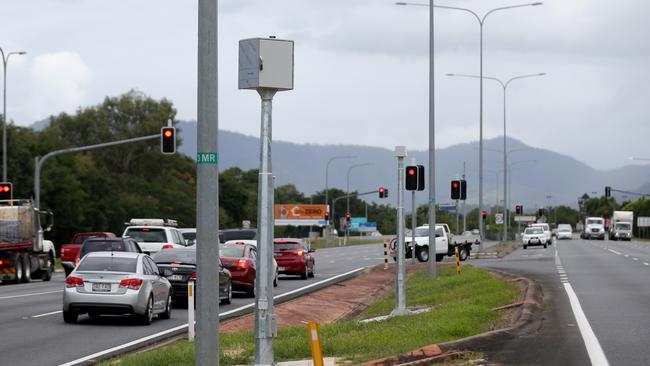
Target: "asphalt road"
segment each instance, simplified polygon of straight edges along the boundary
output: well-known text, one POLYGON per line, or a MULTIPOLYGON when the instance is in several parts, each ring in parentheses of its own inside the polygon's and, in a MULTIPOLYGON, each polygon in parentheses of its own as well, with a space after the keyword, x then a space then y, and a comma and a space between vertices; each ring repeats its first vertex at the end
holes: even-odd
MULTIPOLYGON (((149 326, 135 325, 131 317, 103 317, 95 322, 84 316, 80 316, 78 324, 64 324, 61 313, 64 278, 63 273, 57 273, 51 282, 42 282, 38 280, 28 284, 12 285, 0 285, 0 323, 2 327, 2 340, 0 344, 1 364, 34 366, 59 365, 187 323, 187 309, 174 308, 171 320, 156 320, 149 326)), ((316 273, 314 278, 302 280, 298 277, 280 276, 279 286, 274 290, 274 295, 282 294, 355 269, 383 263, 383 247, 380 243, 354 246, 320 249, 315 252, 316 273)), ((225 312, 253 302, 253 299, 236 294, 232 304, 221 306, 220 311, 225 312)))
POLYGON ((472 264, 500 269, 530 278, 542 284, 545 305, 543 326, 535 333, 520 337, 498 349, 489 350, 486 355, 489 361, 515 365, 587 365, 591 364, 630 365, 650 365, 650 359, 650 280, 650 243, 637 242, 589 241, 576 239, 560 241, 545 249, 541 247, 530 247, 526 250, 520 249, 500 260, 475 260, 472 264), (571 294, 575 294, 572 305, 571 294))

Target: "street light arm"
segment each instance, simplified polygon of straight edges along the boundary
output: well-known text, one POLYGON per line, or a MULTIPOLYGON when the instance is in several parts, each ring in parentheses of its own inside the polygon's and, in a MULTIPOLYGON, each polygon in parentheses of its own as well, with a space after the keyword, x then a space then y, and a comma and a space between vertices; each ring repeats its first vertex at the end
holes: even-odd
MULTIPOLYGON (((461 74, 448 73, 446 76, 451 77, 463 77, 470 78, 481 79, 481 77, 477 75, 461 74)), ((504 88, 507 86, 499 79, 495 77, 483 76, 483 79, 487 79, 497 81, 504 88)))
POLYGON ((448 6, 440 5, 434 5, 434 8, 440 8, 445 9, 462 11, 467 12, 473 15, 480 24, 483 22, 480 17, 477 13, 469 9, 465 8, 448 6))
POLYGON ((515 5, 495 8, 487 12, 480 21, 481 24, 483 24, 488 16, 493 13, 499 11, 517 8, 523 7, 534 6, 542 5, 544 3, 538 2, 534 2, 536 3, 531 3, 515 5))
POLYGON ((547 74, 545 73, 538 73, 534 74, 530 74, 517 76, 510 79, 505 83, 504 88, 508 88, 507 87, 511 82, 515 80, 533 77, 545 76, 547 74))

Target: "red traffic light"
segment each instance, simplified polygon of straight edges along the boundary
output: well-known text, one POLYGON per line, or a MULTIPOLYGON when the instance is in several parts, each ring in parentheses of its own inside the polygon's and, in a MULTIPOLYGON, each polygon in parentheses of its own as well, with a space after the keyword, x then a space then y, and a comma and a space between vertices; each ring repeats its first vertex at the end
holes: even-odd
POLYGON ((346 215, 346 219, 350 219, 351 217, 351 216, 348 212, 346 215))
POLYGON ((482 211, 482 217, 485 218, 487 217, 487 211, 482 211))
POLYGON ((175 131, 175 127, 161 127, 161 152, 165 154, 173 154, 176 152, 175 131))
POLYGON ((0 200, 13 200, 12 183, 8 182, 1 182, 0 185, 0 200))
POLYGON ((384 188, 382 186, 380 189, 379 187, 379 192, 382 193, 384 192, 384 188))
POLYGON ((12 189, 8 186, 4 186, 0 187, 0 188, 2 191, 3 192, 8 192, 12 189))
POLYGON ((413 168, 409 169, 408 168, 407 174, 413 176, 411 175, 415 175, 416 172, 415 169, 411 169, 413 168))
POLYGON ((459 186, 458 182, 455 181, 451 184, 453 184, 453 188, 459 188, 459 186))

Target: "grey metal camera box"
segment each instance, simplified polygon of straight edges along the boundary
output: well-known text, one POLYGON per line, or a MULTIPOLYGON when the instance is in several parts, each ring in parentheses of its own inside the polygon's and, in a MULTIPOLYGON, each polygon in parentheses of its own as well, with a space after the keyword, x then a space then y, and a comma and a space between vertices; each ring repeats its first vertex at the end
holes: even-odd
POLYGON ((255 38, 239 40, 239 89, 248 89, 269 88, 281 90, 293 90, 294 58, 294 42, 289 40, 283 40, 272 38, 255 38))

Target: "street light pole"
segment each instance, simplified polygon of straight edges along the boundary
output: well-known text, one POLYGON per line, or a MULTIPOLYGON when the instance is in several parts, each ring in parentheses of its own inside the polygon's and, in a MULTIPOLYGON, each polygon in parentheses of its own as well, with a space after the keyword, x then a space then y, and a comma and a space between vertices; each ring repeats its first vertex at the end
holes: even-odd
POLYGON ((506 127, 507 113, 506 114, 507 89, 512 81, 527 78, 545 76, 547 73, 537 73, 535 74, 527 74, 513 77, 504 82, 500 79, 495 77, 460 74, 447 74, 447 76, 454 77, 461 77, 476 78, 480 79, 482 84, 483 79, 493 80, 497 82, 501 85, 503 92, 503 152, 504 190, 504 212, 503 239, 504 243, 507 239, 507 232, 508 228, 507 213, 508 206, 506 201, 507 191, 507 155, 511 152, 507 152, 507 131, 506 127))
MULTIPOLYGON (((480 124, 479 143, 479 203, 478 218, 481 241, 479 248, 481 252, 483 249, 484 228, 482 221, 483 199, 483 26, 488 16, 494 12, 522 7, 543 5, 541 2, 537 2, 496 8, 490 10, 481 17, 475 12, 466 8, 437 5, 433 5, 433 0, 428 4, 404 2, 395 2, 396 5, 426 6, 451 10, 463 11, 471 14, 475 17, 479 24, 480 30, 480 116, 479 120, 480 124)), ((431 18, 433 18, 433 9, 430 9, 431 18)))
POLYGON ((4 51, 0 46, 0 54, 2 55, 3 67, 3 127, 2 148, 3 152, 2 161, 2 176, 3 182, 7 182, 7 129, 6 98, 7 70, 8 63, 10 56, 15 55, 25 55, 26 51, 9 52, 5 55, 4 51))
MULTIPOLYGON (((364 164, 359 164, 353 165, 348 168, 347 174, 347 178, 346 193, 348 196, 346 199, 346 215, 351 212, 350 211, 349 203, 350 187, 350 174, 352 170, 352 169, 365 166, 374 165, 373 163, 362 163, 364 164)), ((346 226, 345 235, 345 241, 344 245, 347 245, 348 241, 349 233, 349 222, 346 226)))
MULTIPOLYGON (((332 162, 336 160, 345 159, 349 159, 356 158, 356 156, 337 156, 330 158, 326 164, 325 181, 325 199, 326 209, 328 213, 330 213, 329 202, 329 194, 328 196, 329 190, 328 181, 329 167, 332 162)), ((326 245, 329 245, 330 237, 330 221, 331 217, 328 217, 326 224, 326 245)), ((333 206, 332 209, 333 212, 333 206)))

